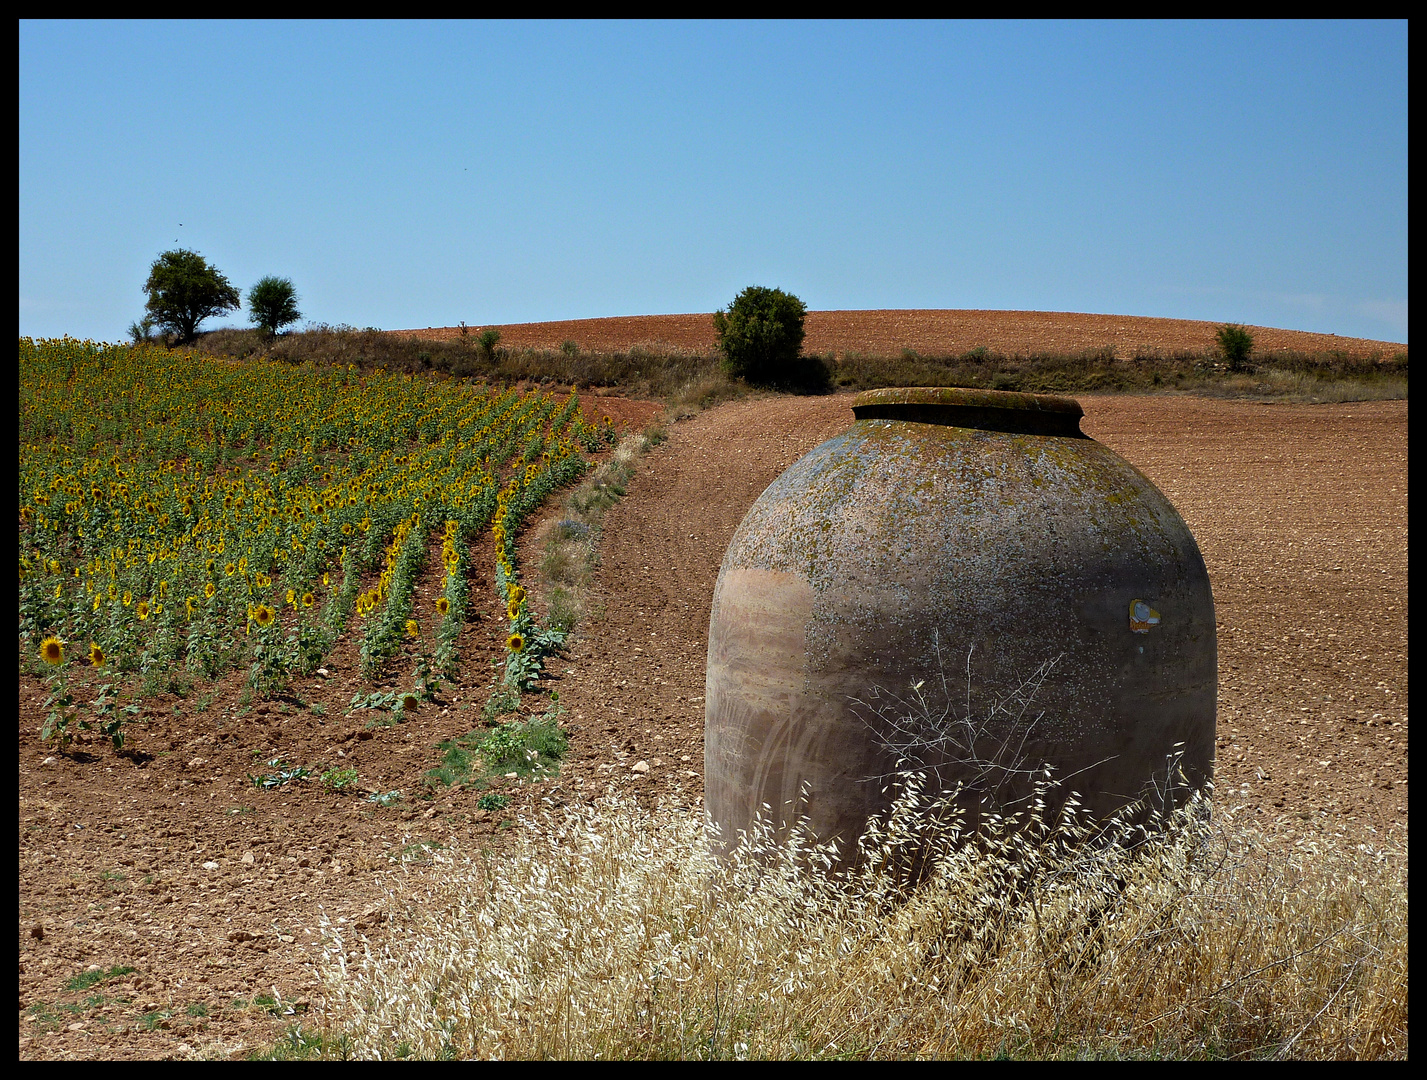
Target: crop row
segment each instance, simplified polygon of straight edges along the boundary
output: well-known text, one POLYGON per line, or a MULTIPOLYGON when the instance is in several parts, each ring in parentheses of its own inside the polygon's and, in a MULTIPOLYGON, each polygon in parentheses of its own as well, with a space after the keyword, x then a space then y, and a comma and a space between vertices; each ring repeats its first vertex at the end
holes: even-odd
POLYGON ((154 347, 19 340, 19 631, 33 648, 43 642, 78 643, 105 665, 145 672, 179 663, 209 678, 234 665, 251 664, 255 689, 269 691, 297 670, 315 668, 356 614, 362 621, 363 668, 373 675, 426 614, 412 611, 412 585, 434 534, 441 531, 446 576, 436 612, 439 668, 455 665, 454 641, 465 613, 470 544, 492 527, 497 530, 494 572, 504 600, 514 579, 513 538, 519 522, 550 490, 583 474, 588 453, 613 440, 612 428, 585 422, 576 398, 469 386, 457 381, 259 361, 237 363, 154 347))

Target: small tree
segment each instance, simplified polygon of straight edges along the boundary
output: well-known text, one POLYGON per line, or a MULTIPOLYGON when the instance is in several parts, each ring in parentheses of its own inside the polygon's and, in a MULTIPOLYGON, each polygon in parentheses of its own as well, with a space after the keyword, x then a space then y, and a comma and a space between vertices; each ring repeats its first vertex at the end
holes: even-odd
POLYGON ((154 324, 152 318, 146 316, 140 320, 131 323, 128 329, 128 333, 133 344, 138 345, 151 341, 154 324))
POLYGON ((150 296, 145 307, 156 325, 177 335, 180 344, 192 340, 198 324, 206 318, 240 308, 241 296, 238 289, 196 252, 178 249, 163 253, 153 263, 143 290, 150 296))
POLYGON ((478 344, 481 352, 488 358, 494 357, 496 347, 502 337, 497 329, 488 329, 480 334, 478 344))
POLYGON ((799 356, 804 338, 804 319, 806 308, 801 299, 777 289, 751 285, 740 292, 726 312, 721 309, 713 315, 718 344, 726 372, 732 377, 744 377, 749 383, 768 384, 783 384, 796 379, 799 356))
POLYGON ((290 279, 266 276, 252 286, 247 297, 251 320, 268 335, 274 335, 283 327, 303 317, 296 307, 297 299, 294 286, 290 279))
POLYGON ((1221 353, 1230 371, 1235 373, 1249 369, 1249 360, 1254 347, 1253 338, 1243 326, 1234 324, 1225 324, 1217 331, 1216 338, 1221 353))

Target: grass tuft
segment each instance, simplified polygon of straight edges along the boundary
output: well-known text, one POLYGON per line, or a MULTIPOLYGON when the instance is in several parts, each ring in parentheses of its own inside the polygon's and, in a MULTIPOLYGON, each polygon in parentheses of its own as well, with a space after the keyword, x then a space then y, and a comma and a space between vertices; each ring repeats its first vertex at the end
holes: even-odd
POLYGON ((1325 839, 1299 840, 1259 832, 1199 799, 1148 826, 1091 830, 1069 815, 1050 823, 1032 815, 980 833, 971 844, 912 781, 891 814, 863 837, 859 870, 839 876, 827 872, 828 852, 797 831, 783 847, 755 835, 724 863, 713 858, 698 814, 622 800, 519 824, 514 855, 496 861, 437 851, 441 874, 424 878, 408 925, 392 944, 349 967, 340 927, 327 925, 328 1044, 359 1058, 1056 1058, 1405 1057, 1407 1053, 1407 891, 1405 855, 1325 839))

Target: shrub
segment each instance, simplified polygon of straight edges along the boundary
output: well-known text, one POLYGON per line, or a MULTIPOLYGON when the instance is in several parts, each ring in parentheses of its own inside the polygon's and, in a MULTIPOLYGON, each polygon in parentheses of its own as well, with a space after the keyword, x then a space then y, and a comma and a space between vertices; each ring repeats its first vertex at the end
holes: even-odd
POLYGON ((500 331, 493 329, 488 329, 479 336, 478 342, 481 352, 488 358, 494 358, 495 349, 501 338, 500 331))
POLYGON ((1253 338, 1243 326, 1234 324, 1224 324, 1217 333, 1216 339, 1220 352, 1230 371, 1244 371, 1249 369, 1249 360, 1254 347, 1253 338))
POLYGON ((778 289, 751 286, 740 292, 726 312, 721 309, 713 315, 718 347, 729 377, 746 379, 750 384, 785 385, 795 377, 804 335, 805 305, 801 300, 778 289))
POLYGON ((146 315, 145 317, 130 324, 127 332, 133 345, 139 345, 150 341, 154 327, 154 320, 146 315))
POLYGON ((296 306, 297 298, 292 280, 267 275, 259 281, 249 290, 248 303, 252 321, 262 330, 270 335, 275 335, 281 327, 293 323, 302 317, 296 306))
POLYGON ((177 335, 180 344, 194 339, 198 323, 206 318, 239 308, 241 300, 240 292, 198 253, 181 249, 164 252, 153 263, 143 290, 150 296, 145 307, 156 325, 177 335))

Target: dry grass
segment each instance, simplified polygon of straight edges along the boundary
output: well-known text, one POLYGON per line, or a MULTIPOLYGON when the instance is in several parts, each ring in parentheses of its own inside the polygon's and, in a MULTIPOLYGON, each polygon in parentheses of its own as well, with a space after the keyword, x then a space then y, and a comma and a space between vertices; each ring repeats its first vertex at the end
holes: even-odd
MULTIPOLYGON (((1361 356, 1340 352, 1265 352, 1253 355, 1248 372, 1233 372, 1210 350, 1118 356, 1110 349, 1028 355, 1006 354, 980 348, 958 355, 925 355, 906 349, 900 355, 848 354, 804 357, 786 389, 807 393, 899 386, 961 386, 1049 393, 1118 392, 1173 392, 1311 402, 1406 398, 1408 394, 1408 354, 1361 356)), ((481 348, 476 335, 440 341, 371 329, 321 326, 268 340, 256 330, 222 330, 199 336, 197 350, 238 359, 261 356, 287 361, 437 373, 489 383, 619 388, 624 394, 662 400, 679 415, 748 394, 747 384, 727 378, 716 355, 657 342, 634 345, 622 351, 590 352, 577 349, 481 348)))
POLYGON ((648 810, 611 795, 601 808, 558 812, 524 823, 514 855, 476 860, 443 853, 440 879, 405 897, 408 914, 388 945, 348 967, 339 929, 330 925, 325 1054, 352 1057, 567 1058, 858 1058, 977 1057, 1404 1058, 1408 1055, 1406 854, 1260 833, 1198 799, 1155 826, 1089 831, 1069 819, 1044 824, 1034 814, 964 844, 940 804, 922 798, 913 778, 890 818, 863 837, 861 869, 839 879, 823 871, 826 853, 798 835, 778 849, 754 837, 725 865, 711 859, 702 821, 685 810, 648 810), (930 868, 917 885, 908 885, 912 863, 930 868))

